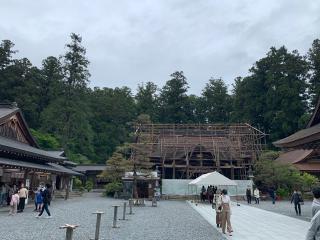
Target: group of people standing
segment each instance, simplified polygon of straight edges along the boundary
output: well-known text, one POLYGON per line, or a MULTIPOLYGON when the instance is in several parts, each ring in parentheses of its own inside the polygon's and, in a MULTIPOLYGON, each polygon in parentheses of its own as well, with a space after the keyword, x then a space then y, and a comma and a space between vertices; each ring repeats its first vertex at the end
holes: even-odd
MULTIPOLYGON (((259 204, 260 202, 260 192, 258 188, 255 188, 253 191, 253 195, 255 202, 255 204, 259 204)), ((251 188, 247 188, 246 191, 246 196, 248 205, 249 203, 250 205, 252 201, 252 197, 251 188)))
MULTIPOLYGON (((22 213, 29 198, 29 191, 22 182, 19 188, 15 185, 2 184, 0 191, 0 206, 6 206, 4 205, 10 206, 9 215, 12 216, 16 215, 18 213, 22 213)), ((34 191, 35 210, 40 213, 35 217, 40 217, 45 210, 50 218, 51 216, 48 206, 50 205, 52 193, 50 184, 46 184, 45 186, 41 185, 34 191)))
POLYGON ((207 188, 207 189, 203 186, 202 186, 200 194, 200 198, 202 202, 208 201, 210 203, 214 202, 213 201, 213 199, 217 191, 217 187, 215 186, 209 185, 207 188))
POLYGON ((20 213, 24 211, 26 199, 28 198, 28 192, 27 188, 25 188, 24 184, 21 184, 19 189, 16 185, 14 185, 2 184, 0 190, 0 205, 2 206, 6 206, 4 205, 10 206, 10 210, 9 215, 15 215, 16 213, 20 213))

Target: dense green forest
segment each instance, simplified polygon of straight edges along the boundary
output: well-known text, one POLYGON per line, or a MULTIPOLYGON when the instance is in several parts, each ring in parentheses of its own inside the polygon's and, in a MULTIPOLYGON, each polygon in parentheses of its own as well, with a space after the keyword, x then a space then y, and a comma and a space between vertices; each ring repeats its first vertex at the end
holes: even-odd
POLYGON ((220 123, 247 122, 269 134, 268 142, 284 137, 304 127, 309 119, 317 100, 320 87, 320 39, 315 39, 306 55, 299 54, 298 50, 290 51, 285 47, 276 48, 272 47, 267 51, 266 55, 255 63, 249 70, 247 76, 237 77, 230 90, 222 78, 210 78, 200 96, 188 94, 188 85, 187 78, 182 71, 176 71, 169 76, 164 86, 160 87, 151 82, 140 83, 134 96, 131 89, 125 86, 120 88, 92 88, 88 86, 90 75, 88 70, 89 62, 86 56, 86 49, 81 45, 82 39, 78 34, 71 34, 70 42, 66 46, 66 52, 59 56, 50 56, 43 60, 41 67, 36 67, 26 58, 19 59, 15 58, 16 49, 10 40, 3 40, 0 45, 0 102, 17 102, 34 134, 41 146, 47 149, 56 149, 63 148, 71 160, 84 163, 89 162, 103 163, 114 151, 116 147, 130 140, 131 124, 142 114, 148 114, 153 123, 220 123))

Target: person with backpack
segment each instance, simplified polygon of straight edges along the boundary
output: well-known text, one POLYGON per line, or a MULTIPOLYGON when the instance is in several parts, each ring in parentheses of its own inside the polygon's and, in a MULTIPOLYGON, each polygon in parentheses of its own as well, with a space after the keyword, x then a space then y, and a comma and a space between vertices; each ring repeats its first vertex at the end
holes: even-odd
POLYGON ((51 199, 51 194, 50 187, 52 187, 48 184, 47 183, 45 189, 41 192, 42 196, 43 205, 41 210, 39 214, 39 215, 35 216, 38 218, 41 217, 44 211, 45 210, 48 215, 47 219, 48 218, 52 218, 51 214, 48 207, 50 205, 51 199))
POLYGON ((303 202, 301 194, 296 190, 294 190, 294 194, 293 192, 291 199, 291 205, 293 201, 294 205, 294 206, 297 217, 298 215, 301 216, 301 203, 303 202))

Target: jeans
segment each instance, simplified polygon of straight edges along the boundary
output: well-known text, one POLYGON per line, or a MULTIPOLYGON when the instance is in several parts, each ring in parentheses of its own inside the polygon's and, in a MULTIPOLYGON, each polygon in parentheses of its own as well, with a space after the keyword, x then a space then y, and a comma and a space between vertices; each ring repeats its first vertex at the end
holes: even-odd
POLYGON ((255 203, 258 204, 259 204, 259 198, 255 197, 255 203))
POLYGON ((0 205, 2 206, 6 200, 6 193, 0 193, 0 205))
POLYGON ((41 211, 38 216, 41 216, 43 214, 44 210, 45 210, 49 217, 50 216, 51 216, 50 212, 48 208, 48 203, 43 203, 43 207, 42 207, 41 211))
POLYGON ((247 200, 248 204, 251 204, 251 195, 247 195, 247 200))
POLYGON ((18 212, 23 212, 23 211, 25 207, 25 202, 26 198, 20 198, 18 208, 18 212))
POLYGON ((294 203, 294 204, 296 215, 301 215, 301 207, 300 203, 294 203))

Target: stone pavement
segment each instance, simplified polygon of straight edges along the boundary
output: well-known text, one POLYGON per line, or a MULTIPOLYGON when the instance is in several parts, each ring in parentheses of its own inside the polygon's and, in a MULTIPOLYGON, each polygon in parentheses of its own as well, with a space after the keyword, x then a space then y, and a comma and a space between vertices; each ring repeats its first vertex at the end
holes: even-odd
POLYGON ((305 201, 303 206, 302 204, 301 207, 301 216, 296 216, 296 214, 294 208, 294 204, 291 204, 290 201, 280 200, 282 201, 276 201, 275 205, 274 203, 273 205, 271 201, 260 201, 260 204, 254 204, 254 200, 251 205, 248 205, 247 202, 240 202, 241 204, 249 206, 255 207, 269 211, 282 214, 287 216, 292 217, 310 222, 311 218, 311 209, 312 201, 305 201))
MULTIPOLYGON (((234 231, 232 237, 226 237, 226 239, 239 240, 288 240, 303 240, 310 224, 309 222, 272 212, 241 204, 240 206, 236 206, 236 204, 232 202, 232 210, 231 221, 234 231)), ((189 204, 205 219, 213 226, 216 227, 215 218, 215 211, 211 207, 211 205, 201 204, 196 205, 188 201, 189 204)))
MULTIPOLYGON (((87 196, 66 201, 55 201, 50 208, 53 218, 49 219, 43 218, 37 219, 31 208, 26 209, 25 212, 12 217, 7 215, 7 213, 0 213, 0 240, 37 240, 41 239, 50 240, 63 240, 65 235, 65 230, 60 230, 59 226, 66 224, 80 224, 80 227, 75 230, 74 240, 87 240, 94 237, 96 216, 91 213, 99 209, 106 213, 102 216, 101 227, 101 239, 112 240, 170 240, 174 239, 181 240, 221 240, 221 234, 214 228, 185 202, 179 201, 160 201, 157 207, 151 207, 151 202, 147 202, 147 207, 134 207, 134 215, 127 215, 128 221, 118 221, 120 228, 112 229, 113 211, 112 205, 117 204, 122 205, 124 201, 101 197, 96 194, 87 194, 87 196)), ((122 217, 120 208, 119 218, 122 217)))

